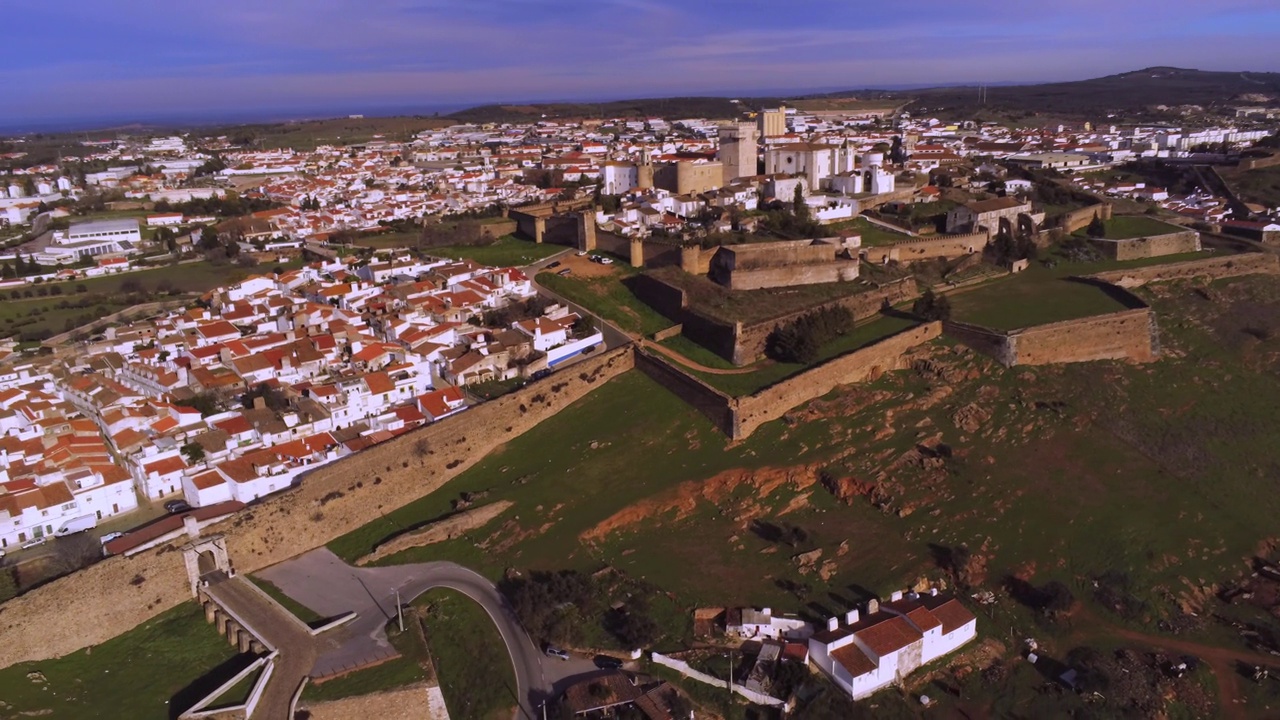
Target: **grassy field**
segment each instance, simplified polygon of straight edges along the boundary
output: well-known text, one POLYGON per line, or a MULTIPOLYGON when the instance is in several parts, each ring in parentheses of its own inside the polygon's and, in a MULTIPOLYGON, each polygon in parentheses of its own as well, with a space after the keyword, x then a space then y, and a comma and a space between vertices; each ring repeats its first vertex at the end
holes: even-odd
POLYGON ((508 652, 491 619, 477 603, 456 591, 436 588, 415 599, 414 605, 423 608, 423 625, 433 663, 451 720, 506 720, 518 702, 514 672, 508 652))
POLYGON ((642 301, 627 288, 623 280, 632 273, 629 269, 619 268, 612 275, 590 278, 575 276, 561 276, 552 271, 538 273, 537 282, 553 292, 592 311, 626 331, 642 335, 648 335, 671 326, 672 322, 642 301))
POLYGON ((1129 261, 1107 261, 1091 263, 1070 262, 1056 251, 1050 257, 1057 264, 1051 268, 1040 262, 1033 262, 1026 271, 949 294, 954 319, 1004 330, 1010 330, 1042 324, 1075 319, 1124 310, 1126 306, 1097 286, 1072 280, 1071 277, 1107 271, 1207 258, 1213 255, 1204 252, 1183 254, 1129 261))
POLYGON ((44 715, 55 718, 139 720, 176 718, 176 710, 186 709, 245 667, 249 660, 238 655, 205 619, 201 607, 189 601, 130 632, 98 646, 54 660, 21 664, 0 670, 0 698, 7 704, 0 710, 5 716, 44 715), (48 682, 34 682, 26 676, 32 672, 42 673, 48 682))
POLYGON ((494 244, 485 246, 451 246, 424 248, 423 253, 455 259, 469 259, 484 265, 499 267, 517 266, 522 267, 568 249, 566 246, 546 243, 539 244, 517 238, 511 235, 505 235, 494 244))
POLYGON ((737 369, 732 363, 683 335, 678 335, 660 342, 660 344, 678 353, 691 361, 706 367, 725 369, 737 369))
POLYGON ((842 231, 846 230, 856 232, 861 235, 862 245, 870 247, 892 245, 912 239, 907 233, 896 232, 875 224, 862 217, 858 217, 853 220, 835 224, 831 227, 842 231))
POLYGON ((880 316, 862 324, 850 332, 828 343, 822 347, 817 360, 812 365, 778 362, 766 362, 755 372, 735 374, 717 374, 694 371, 689 371, 711 385, 732 396, 748 395, 793 376, 813 366, 873 344, 888 337, 918 325, 917 320, 896 316, 880 316))
MULTIPOLYGON (((1181 231, 1185 229, 1179 226, 1172 225, 1148 216, 1136 215, 1138 216, 1115 216, 1105 222, 1106 230, 1105 239, 1117 240, 1162 235, 1181 231)), ((1074 234, 1081 237, 1088 236, 1085 228, 1074 234)))
POLYGON ((1243 172, 1223 172, 1224 179, 1229 183, 1233 191, 1246 201, 1263 204, 1269 207, 1280 206, 1280 165, 1243 172))

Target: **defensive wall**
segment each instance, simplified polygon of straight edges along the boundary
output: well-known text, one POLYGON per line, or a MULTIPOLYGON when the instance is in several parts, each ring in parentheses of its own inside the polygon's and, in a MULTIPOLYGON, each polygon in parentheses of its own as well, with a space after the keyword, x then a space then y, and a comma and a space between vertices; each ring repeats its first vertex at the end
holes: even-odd
MULTIPOLYGON (((588 359, 515 392, 325 466, 302 478, 298 486, 251 506, 215 527, 224 535, 232 562, 239 573, 254 572, 329 542, 430 493, 492 452, 613 378, 635 367, 635 352, 629 345, 588 359)), ((173 543, 129 557, 115 556, 0 604, 0 667, 61 656, 120 635, 191 597, 183 553, 173 543)))
POLYGON ((1101 250, 1106 257, 1112 260, 1123 261, 1151 258, 1169 255, 1196 252, 1202 250, 1200 233, 1193 230, 1185 230, 1165 234, 1115 240, 1096 238, 1089 240, 1093 245, 1101 250))
POLYGON ((780 418, 796 406, 825 395, 841 385, 872 380, 889 371, 903 369, 903 358, 910 349, 939 337, 942 333, 941 322, 930 322, 915 328, 904 331, 862 349, 840 356, 790 378, 734 401, 734 438, 744 438, 750 435, 761 425, 780 418))
POLYGON ((635 276, 631 289, 643 301, 668 318, 682 326, 684 335, 722 357, 738 365, 745 365, 755 361, 763 355, 768 336, 778 327, 793 322, 802 315, 821 308, 843 306, 852 312, 856 320, 866 319, 878 313, 886 302, 892 306, 916 298, 919 292, 914 280, 907 278, 883 285, 878 288, 817 305, 768 320, 750 324, 731 322, 709 317, 690 307, 685 290, 648 274, 635 276))
POLYGON ((1006 367, 1126 359, 1137 362, 1148 362, 1156 359, 1159 354, 1158 330, 1154 312, 1149 308, 1143 307, 1097 316, 1007 331, 1002 331, 970 324, 949 321, 944 324, 944 332, 963 344, 991 357, 1006 367))
POLYGON ((911 349, 942 335, 942 323, 932 322, 902 332, 869 346, 837 357, 750 395, 734 398, 711 386, 664 357, 642 349, 637 350, 636 367, 701 412, 720 430, 733 440, 746 438, 762 425, 782 417, 793 408, 830 392, 841 385, 872 380, 889 371, 903 369, 905 354, 911 349))
POLYGON ((1111 219, 1113 212, 1113 206, 1109 203, 1098 203, 1087 207, 1065 213, 1059 218, 1058 227, 1066 234, 1070 234, 1088 226, 1092 221, 1095 215, 1104 221, 1111 219))
POLYGON ((1254 158, 1242 159, 1239 164, 1239 169, 1245 171, 1265 168, 1280 165, 1280 154, 1276 154, 1262 158, 1254 158))
POLYGON ((1280 257, 1272 253, 1245 253, 1218 257, 1097 273, 1088 277, 1121 287, 1136 287, 1153 282, 1201 278, 1209 280, 1252 274, 1280 274, 1280 257))
POLYGON ((990 240, 985 232, 975 233, 938 236, 907 240, 887 246, 863 247, 862 253, 864 260, 870 263, 883 264, 890 261, 911 262, 936 258, 952 258, 981 252, 990 240))
POLYGON ((854 248, 843 245, 840 237, 814 240, 795 240, 721 247, 711 260, 708 277, 731 290, 750 290, 811 284, 851 281, 858 277, 860 263, 854 248))

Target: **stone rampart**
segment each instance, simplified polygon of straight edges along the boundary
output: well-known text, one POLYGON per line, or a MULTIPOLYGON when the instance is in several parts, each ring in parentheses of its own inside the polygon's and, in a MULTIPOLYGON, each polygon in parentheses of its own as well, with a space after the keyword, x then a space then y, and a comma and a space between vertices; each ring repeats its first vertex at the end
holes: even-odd
POLYGON ((910 349, 939 337, 942 333, 941 322, 931 322, 897 334, 865 348, 840 356, 795 376, 759 391, 752 395, 739 398, 733 403, 735 420, 732 436, 736 439, 748 437, 762 424, 781 418, 794 407, 827 394, 838 386, 875 379, 884 372, 901 369, 904 355, 910 349))
MULTIPOLYGON (((225 535, 233 566, 240 572, 253 572, 325 544, 433 491, 480 460, 493 449, 513 439, 615 377, 635 367, 635 354, 629 345, 589 359, 510 394, 303 475, 299 486, 262 500, 214 528, 225 535)), ((113 557, 0 604, 0 667, 64 655, 122 634, 190 597, 182 553, 168 545, 130 557, 113 557)))
POLYGON ((730 437, 734 437, 734 415, 732 398, 656 355, 652 354, 645 350, 637 350, 635 364, 639 370, 675 394, 705 415, 717 428, 730 437))
POLYGON ((1011 333, 1016 365, 1032 365, 1126 359, 1137 362, 1148 362, 1156 359, 1157 355, 1154 332, 1155 318, 1151 308, 1138 308, 1110 314, 1027 328, 1011 333))
POLYGON ((1007 368, 1015 364, 1015 354, 1011 340, 1007 333, 982 326, 956 321, 946 321, 943 327, 944 333, 966 346, 992 358, 1007 368))
POLYGON ((1114 207, 1108 203, 1100 203, 1063 214, 1059 219, 1058 226, 1064 233, 1069 234, 1086 227, 1091 223, 1095 215, 1104 221, 1111 219, 1114 207))
POLYGON ((1116 240, 1094 239, 1090 242, 1100 249, 1111 260, 1124 261, 1195 252, 1202 250, 1200 234, 1189 229, 1165 234, 1116 240))
POLYGON ((980 252, 985 248, 989 241, 986 233, 965 234, 907 240, 887 246, 865 247, 862 251, 864 260, 870 263, 882 264, 888 261, 910 262, 938 258, 953 258, 980 252))
POLYGON ((1204 259, 1104 272, 1089 276, 1094 279, 1122 287, 1139 287, 1145 283, 1197 278, 1214 279, 1253 274, 1280 274, 1280 256, 1270 253, 1245 253, 1204 259))
POLYGON ((852 312, 856 320, 866 319, 879 313, 886 301, 893 306, 915 298, 919 294, 915 280, 907 278, 881 287, 877 289, 846 297, 766 321, 749 325, 743 325, 737 330, 732 355, 726 358, 737 365, 746 365, 763 356, 768 337, 776 328, 793 322, 802 315, 821 308, 844 307, 852 312))

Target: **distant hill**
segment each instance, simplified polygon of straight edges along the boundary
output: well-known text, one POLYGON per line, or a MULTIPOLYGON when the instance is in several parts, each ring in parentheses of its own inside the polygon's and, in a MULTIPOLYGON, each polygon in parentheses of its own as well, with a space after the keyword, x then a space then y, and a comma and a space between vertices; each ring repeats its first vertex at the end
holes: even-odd
POLYGON ((780 98, 740 97, 738 104, 726 97, 683 97, 627 100, 596 103, 554 103, 519 105, 485 105, 450 114, 449 118, 461 122, 527 122, 541 118, 594 118, 659 116, 666 118, 695 117, 719 119, 740 117, 743 111, 789 103, 816 109, 840 98, 860 98, 866 106, 890 107, 910 102, 933 113, 964 117, 1000 111, 1018 114, 1042 114, 1069 117, 1094 117, 1111 112, 1128 117, 1152 112, 1156 106, 1200 105, 1209 108, 1254 102, 1280 102, 1280 73, 1217 72, 1167 67, 1154 67, 1095 79, 1044 84, 987 87, 985 105, 979 98, 977 86, 945 87, 900 91, 866 89, 780 98))

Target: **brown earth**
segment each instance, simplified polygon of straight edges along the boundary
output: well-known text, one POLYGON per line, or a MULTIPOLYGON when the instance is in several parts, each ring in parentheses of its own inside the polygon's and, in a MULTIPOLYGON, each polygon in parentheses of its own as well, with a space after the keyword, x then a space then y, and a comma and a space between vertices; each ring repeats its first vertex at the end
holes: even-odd
MULTIPOLYGON (((673 513, 676 521, 693 515, 701 502, 721 505, 741 487, 751 487, 753 497, 759 499, 767 497, 779 489, 788 486, 797 491, 810 487, 817 482, 820 465, 814 464, 780 468, 763 468, 755 470, 735 469, 720 473, 706 480, 687 481, 669 490, 625 508, 580 534, 579 538, 585 542, 598 542, 612 534, 673 513)), ((750 507, 737 519, 746 520, 759 512, 759 508, 750 507)))

